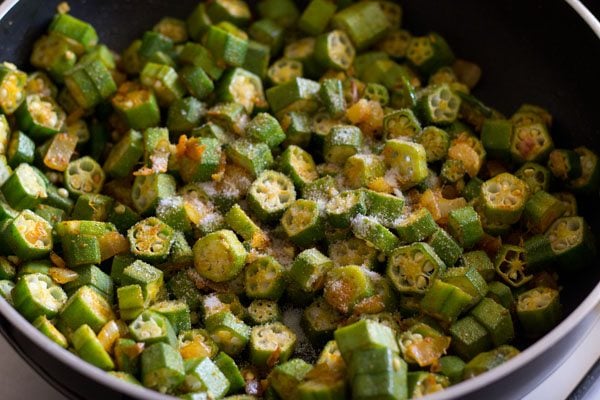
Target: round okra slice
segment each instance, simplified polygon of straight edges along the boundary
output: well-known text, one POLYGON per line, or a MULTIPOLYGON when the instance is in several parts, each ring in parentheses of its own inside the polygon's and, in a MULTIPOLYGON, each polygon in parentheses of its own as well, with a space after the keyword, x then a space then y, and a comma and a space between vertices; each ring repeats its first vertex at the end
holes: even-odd
POLYGON ((201 276, 215 282, 224 282, 233 279, 242 269, 246 260, 247 253, 244 247, 237 238, 234 232, 224 229, 209 234, 199 239, 193 246, 194 258, 194 264, 197 271, 201 276))
POLYGON ((386 140, 382 153, 383 159, 387 166, 392 170, 387 172, 397 183, 402 190, 407 189, 423 181, 428 175, 426 151, 424 147, 420 144, 397 139, 386 140))
POLYGON ((447 125, 455 121, 457 118, 460 107, 461 101, 460 97, 453 93, 450 87, 446 83, 438 86, 430 87, 418 102, 417 107, 422 117, 428 124, 439 125, 447 125))
POLYGON ((248 205, 253 212, 261 221, 266 222, 273 221, 279 219, 287 208, 292 205, 296 198, 296 193, 293 182, 285 175, 277 171, 267 170, 260 174, 250 187, 247 197, 248 205))
POLYGON ((185 380, 185 372, 183 359, 177 350, 173 347, 164 343, 156 343, 145 348, 141 355, 141 369, 142 383, 147 387, 165 393, 175 389, 185 380))
POLYGON ((217 355, 219 349, 215 342, 212 339, 207 331, 203 329, 193 329, 180 332, 178 336, 178 348, 183 360, 207 357, 212 358, 217 355))
POLYGON ((289 239, 295 244, 301 247, 308 247, 323 237, 323 225, 318 205, 314 200, 299 199, 290 205, 281 218, 281 224, 289 239))
POLYGON ((338 311, 344 314, 351 312, 360 301, 370 296, 374 293, 374 288, 367 269, 354 265, 347 265, 349 266, 337 267, 330 270, 327 274, 323 295, 328 304, 338 311))
POLYGON ((426 36, 414 37, 410 40, 406 54, 408 61, 420 72, 426 75, 430 75, 443 66, 452 64, 454 57, 452 51, 443 37, 436 33, 431 33, 426 36))
POLYGON ((264 110, 267 106, 265 95, 260 77, 252 73, 241 68, 235 68, 226 73, 220 80, 216 92, 218 99, 223 102, 234 102, 243 105, 247 113, 251 114, 255 108, 264 110))
POLYGON ((6 226, 2 233, 2 237, 4 241, 13 254, 17 256, 22 260, 28 260, 40 258, 48 255, 53 248, 52 227, 46 220, 29 210, 24 210, 13 220, 6 226))
POLYGON ((573 216, 558 218, 544 234, 550 241, 551 248, 559 265, 566 271, 575 271, 581 268, 591 259, 593 259, 596 253, 595 242, 590 228, 586 222, 582 217, 573 216))
POLYGON ((407 294, 422 294, 426 292, 438 275, 444 272, 446 267, 442 260, 438 257, 432 247, 425 243, 418 242, 408 245, 399 247, 392 252, 388 259, 386 273, 394 286, 400 293, 407 294))
POLYGON ((466 172, 467 172, 471 178, 477 176, 482 166, 486 156, 486 151, 479 139, 472 134, 462 133, 452 140, 451 144, 448 150, 448 159, 462 161, 466 172))
POLYGON ((348 265, 356 265, 363 266, 369 269, 374 269, 377 264, 378 258, 378 251, 374 248, 368 245, 367 242, 356 237, 352 237, 350 238, 336 241, 330 244, 328 250, 328 254, 333 262, 334 266, 338 267, 348 265))
POLYGON ((105 179, 105 174, 101 166, 92 158, 88 156, 84 156, 69 163, 64 173, 64 183, 66 188, 72 195, 77 196, 82 194, 99 193, 103 186, 105 179))
POLYGON ((581 176, 568 182, 567 185, 570 189, 578 193, 591 194, 597 192, 598 185, 600 184, 600 164, 598 161, 598 156, 592 151, 585 147, 579 147, 574 149, 574 151, 579 154, 581 167, 581 176))
POLYGON ((386 37, 377 44, 377 49, 385 53, 391 57, 395 59, 401 59, 405 58, 407 53, 410 42, 412 38, 412 34, 404 29, 394 29, 389 31, 386 37))
POLYGON ((168 65, 153 63, 155 62, 147 62, 140 73, 140 81, 142 85, 152 90, 158 101, 158 104, 162 106, 168 106, 176 100, 182 98, 185 93, 185 88, 174 68, 168 65))
POLYGON ((282 363, 288 360, 295 348, 296 342, 296 334, 285 325, 280 322, 275 322, 256 326, 252 328, 250 338, 250 359, 253 365, 260 367, 271 367, 278 363, 282 363))
POLYGON ((132 202, 136 210, 141 214, 149 214, 153 212, 161 200, 175 195, 176 189, 176 182, 173 176, 169 174, 157 173, 159 174, 139 175, 135 177, 131 191, 131 196, 132 202))
POLYGON ((343 165, 348 158, 360 151, 363 143, 363 135, 360 129, 356 126, 344 125, 337 125, 332 127, 325 139, 323 150, 325 160, 332 163, 343 165))
POLYGON ((51 98, 34 94, 28 96, 16 111, 15 114, 19 128, 27 133, 34 138, 44 138, 49 137, 57 133, 63 128, 66 118, 66 114, 58 104, 51 98))
POLYGON ((518 355, 520 351, 514 347, 509 345, 502 345, 490 351, 481 353, 476 356, 464 366, 463 379, 469 379, 489 371, 492 369, 497 367, 518 355))
POLYGON ((313 344, 321 346, 333 337, 333 333, 345 317, 327 303, 324 298, 319 297, 305 309, 301 320, 304 331, 313 344))
POLYGON ((15 65, 5 62, 0 65, 0 108, 4 114, 9 115, 14 113, 25 99, 25 87, 27 79, 27 74, 17 69, 15 65))
POLYGON ((547 166, 555 177, 563 181, 575 179, 581 176, 582 171, 579 154, 572 150, 564 149, 554 149, 549 153, 547 166))
POLYGON ((386 87, 380 84, 376 83, 368 83, 365 88, 363 92, 363 98, 370 101, 374 101, 379 102, 381 106, 386 106, 389 102, 389 93, 386 87))
POLYGON ((481 188, 481 200, 483 212, 486 218, 491 222, 496 222, 504 224, 512 224, 518 221, 525 206, 529 192, 527 185, 524 181, 509 173, 502 173, 484 182, 481 188))
POLYGON ((291 178, 296 188, 301 189, 307 184, 315 180, 319 177, 314 160, 310 153, 295 145, 289 145, 281 156, 280 163, 281 170, 291 178))
POLYGON ((247 296, 252 299, 268 299, 275 300, 279 299, 285 290, 286 284, 285 270, 277 260, 269 256, 264 256, 250 263, 245 269, 245 291, 247 296))
POLYGON ((251 302, 247 308, 247 319, 251 325, 259 325, 279 321, 281 320, 282 316, 278 303, 274 300, 256 299, 251 302))
POLYGON ((411 243, 421 241, 432 235, 438 228, 438 227, 430 211, 426 208, 421 208, 405 216, 398 218, 395 225, 395 229, 401 241, 405 243, 411 243))
POLYGON ((43 315, 51 319, 56 316, 67 300, 67 296, 60 286, 54 283, 50 276, 39 273, 23 275, 17 282, 11 293, 12 302, 15 308, 28 320, 32 321, 43 315))
POLYGON ((298 254, 291 267, 290 272, 290 276, 292 283, 296 284, 298 288, 307 293, 314 293, 322 289, 325 282, 327 272, 332 268, 333 264, 331 260, 314 247, 303 251, 298 254))
POLYGON ((242 0, 217 0, 206 5, 206 12, 211 21, 214 23, 226 21, 236 25, 236 26, 243 27, 247 25, 251 17, 250 9, 246 3, 242 0))
POLYGON ((440 176, 445 182, 452 183, 456 183, 462 180, 466 173, 466 169, 463 161, 456 159, 446 159, 442 165, 440 172, 440 176))
POLYGON ((422 130, 421 125, 411 109, 406 108, 385 114, 383 123, 384 125, 384 136, 385 140, 403 138, 414 138, 418 137, 422 130))
POLYGON ((341 30, 333 30, 333 31, 319 35, 316 39, 315 43, 314 56, 321 66, 337 70, 346 70, 352 66, 356 53, 353 45, 347 34, 341 30))
POLYGON ((300 61, 287 58, 284 57, 277 60, 268 68, 267 75, 268 79, 275 85, 278 85, 286 83, 292 80, 303 76, 303 65, 300 61))
POLYGON ((155 97, 153 93, 150 89, 144 87, 140 84, 132 82, 125 82, 119 86, 117 92, 111 101, 115 110, 125 121, 131 129, 135 129, 142 130, 159 124, 160 120, 160 111, 155 97))
POLYGON ((497 274, 508 284, 513 287, 517 288, 522 286, 531 280, 533 276, 527 274, 526 252, 522 247, 511 245, 503 245, 498 252, 494 263, 497 274))
POLYGON ((0 189, 6 200, 9 205, 16 210, 33 209, 48 197, 47 185, 41 173, 36 169, 28 164, 23 163, 18 166, 3 184, 0 189))
POLYGON ((517 297, 516 308, 517 316, 527 336, 532 337, 538 337, 549 331, 558 324, 562 316, 562 308, 559 301, 559 291, 548 287, 537 287, 521 294, 517 297))
POLYGON ((443 130, 434 126, 429 126, 423 129, 417 140, 425 149, 427 158, 427 162, 432 162, 442 160, 447 154, 450 144, 449 135, 443 130))
POLYGON ((548 191, 552 178, 551 173, 549 169, 539 164, 531 162, 526 162, 515 172, 515 176, 524 181, 527 185, 531 194, 534 194, 541 190, 548 191))
POLYGON ((155 217, 149 217, 135 224, 128 230, 127 235, 130 245, 131 252, 135 257, 151 263, 157 263, 165 261, 169 255, 174 236, 174 231, 171 227, 155 217))
POLYGON ((371 154, 355 154, 347 159, 344 165, 343 173, 348 186, 354 189, 358 189, 363 187, 367 187, 370 183, 376 179, 384 176, 386 170, 386 166, 381 157, 371 154))
POLYGON ((243 351, 250 338, 251 332, 251 328, 244 323, 228 311, 221 311, 210 316, 205 320, 206 329, 209 333, 211 337, 221 350, 229 355, 234 356, 243 351))
POLYGON ((529 162, 544 162, 553 148, 554 144, 546 126, 540 123, 529 124, 531 125, 516 126, 511 142, 510 150, 513 160, 519 163, 529 162))
POLYGON ((338 196, 334 197, 327 202, 325 209, 328 221, 331 226, 338 228, 347 228, 351 226, 352 219, 357 215, 366 213, 366 207, 364 197, 364 192, 359 190, 341 192, 338 196))
POLYGON ((157 343, 164 343, 169 345, 175 347, 177 343, 177 338, 172 326, 168 319, 164 316, 156 312, 147 310, 139 315, 129 326, 129 332, 134 340, 150 345, 157 343))

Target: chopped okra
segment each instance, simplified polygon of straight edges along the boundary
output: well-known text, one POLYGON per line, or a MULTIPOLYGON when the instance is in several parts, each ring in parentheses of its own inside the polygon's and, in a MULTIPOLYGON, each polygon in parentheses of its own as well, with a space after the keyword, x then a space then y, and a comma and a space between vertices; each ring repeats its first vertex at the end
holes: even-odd
POLYGON ((525 103, 507 118, 476 96, 481 67, 456 57, 449 43, 437 32, 419 35, 405 28, 403 8, 395 1, 271 0, 205 0, 181 19, 162 15, 118 57, 102 41, 92 25, 62 10, 33 46, 29 63, 39 70, 27 73, 9 62, 0 63, 0 294, 48 339, 121 380, 185 399, 239 398, 294 399, 404 399, 421 397, 486 372, 514 357, 529 343, 550 331, 564 317, 559 294, 563 276, 582 274, 597 254, 592 228, 582 214, 589 203, 577 196, 597 195, 600 184, 600 161, 595 151, 579 144, 572 148, 554 148, 552 114, 542 107, 525 103))

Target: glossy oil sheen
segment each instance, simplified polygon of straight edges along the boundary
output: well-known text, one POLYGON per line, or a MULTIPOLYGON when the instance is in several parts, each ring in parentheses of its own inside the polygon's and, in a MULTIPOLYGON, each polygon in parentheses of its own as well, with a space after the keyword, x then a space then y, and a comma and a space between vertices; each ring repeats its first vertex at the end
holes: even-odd
MULTIPOLYGON (((538 104, 550 110, 554 117, 552 132, 558 146, 573 147, 584 144, 600 152, 600 42, 590 29, 565 2, 542 0, 403 0, 405 27, 417 34, 435 30, 445 37, 458 56, 475 62, 483 68, 483 78, 474 93, 486 103, 509 115, 523 102, 538 104)), ((103 43, 119 52, 163 16, 185 17, 199 0, 162 1, 158 0, 70 0, 71 13, 94 24, 103 43)), ((54 13, 55 2, 35 0, 22 0, 0 21, 0 60, 12 61, 25 70, 31 70, 28 61, 33 41, 44 32, 54 13)), ((28 362, 68 392, 68 397, 103 398, 128 398, 103 385, 79 375, 75 369, 59 362, 20 332, 19 327, 8 323, 5 317, 0 315, 3 332, 28 362)), ((516 398, 540 378, 541 370, 563 358, 579 338, 573 332, 525 368, 514 372, 503 380, 472 394, 473 398, 516 398)), ((573 310, 591 291, 600 279, 600 267, 597 261, 590 259, 590 268, 571 277, 560 275, 564 289, 561 295, 566 312, 573 310)), ((598 195, 594 194, 580 204, 580 209, 596 233, 600 232, 600 213, 598 209, 598 195)))

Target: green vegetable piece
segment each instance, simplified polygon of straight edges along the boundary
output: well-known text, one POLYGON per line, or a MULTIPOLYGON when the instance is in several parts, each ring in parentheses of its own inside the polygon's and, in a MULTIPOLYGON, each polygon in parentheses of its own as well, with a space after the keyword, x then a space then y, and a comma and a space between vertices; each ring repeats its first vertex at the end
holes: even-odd
POLYGON ((328 272, 333 266, 332 261, 315 248, 311 248, 303 251, 298 254, 291 267, 290 272, 290 278, 297 283, 302 290, 310 293, 314 293, 322 289, 325 283, 325 279, 328 272))
POLYGON ((99 332, 104 325, 111 320, 115 319, 115 317, 110 304, 102 294, 93 288, 88 286, 83 286, 71 295, 60 311, 57 327, 65 334, 75 331, 76 329, 85 324, 90 326, 94 332, 99 332))
POLYGON ((238 354, 243 350, 250 339, 251 329, 229 311, 221 311, 209 316, 205 322, 206 328, 214 342, 218 345, 220 349, 229 355, 234 356, 238 354))
POLYGON ((430 75, 437 71, 441 67, 452 64, 454 60, 454 56, 452 51, 443 37, 438 34, 433 32, 425 36, 413 37, 410 41, 406 53, 406 58, 417 70, 425 75, 430 75))
POLYGON ((336 267, 330 270, 327 274, 325 282, 323 296, 328 303, 334 308, 340 312, 346 314, 352 311, 357 304, 362 300, 374 294, 374 287, 370 277, 364 268, 354 265, 347 265, 349 266, 336 267))
POLYGON ((183 331, 191 329, 191 323, 190 310, 187 304, 182 301, 166 300, 153 304, 149 310, 155 312, 167 318, 176 334, 178 334, 183 331))
POLYGON ((325 141, 323 151, 325 160, 332 163, 343 165, 349 157, 359 152, 363 143, 363 136, 361 131, 358 127, 349 125, 340 125, 332 127, 325 141))
POLYGON ((481 141, 486 151, 491 157, 503 160, 510 160, 510 147, 514 129, 511 120, 495 119, 486 119, 482 126, 481 135, 481 141))
POLYGON ((539 164, 531 162, 526 162, 515 172, 515 176, 524 181, 527 185, 531 194, 534 194, 541 190, 547 191, 549 190, 552 177, 550 170, 539 164))
POLYGON ((355 50, 350 38, 344 31, 338 29, 330 32, 321 34, 316 38, 314 50, 314 58, 322 67, 338 70, 346 70, 351 67, 355 56, 355 50))
POLYGON ((377 3, 367 2, 365 3, 356 3, 336 13, 333 17, 331 23, 333 26, 346 32, 354 44, 357 50, 363 50, 383 38, 390 26, 388 21, 383 11, 377 3))
POLYGON ((286 210, 281 219, 281 224, 289 239, 295 244, 301 247, 308 247, 323 237, 323 225, 318 206, 316 202, 311 200, 300 199, 291 204, 289 208, 286 210))
POLYGON ((250 359, 253 364, 259 367, 267 367, 276 362, 283 363, 287 361, 293 352, 296 344, 296 334, 286 326, 279 322, 274 322, 269 324, 253 326, 250 337, 250 359))
POLYGON ((181 356, 177 350, 169 345, 164 343, 156 343, 144 349, 141 358, 141 371, 142 381, 145 386, 163 393, 173 390, 181 384, 185 378, 185 373, 184 364, 181 356))
POLYGON ((11 299, 14 306, 27 320, 32 321, 41 316, 52 318, 57 315, 67 300, 65 292, 57 285, 52 280, 49 276, 38 273, 34 273, 25 275, 19 279, 11 293, 11 299))
POLYGON ((187 154, 179 159, 180 174, 185 183, 196 182, 205 182, 211 180, 212 176, 217 173, 222 161, 222 151, 221 146, 218 140, 213 138, 193 138, 187 141, 188 146, 192 144, 197 145, 202 151, 199 157, 194 156, 190 158, 187 154))
POLYGON ((352 358, 354 352, 367 349, 380 348, 387 348, 398 355, 399 349, 393 332, 390 328, 375 321, 369 320, 362 320, 349 325, 339 328, 333 333, 340 352, 344 359, 349 362, 352 358))
POLYGON ((213 361, 229 382, 229 389, 227 394, 231 394, 239 392, 244 386, 245 382, 234 360, 224 352, 220 352, 214 359, 213 361))
POLYGON ((289 145, 281 156, 280 163, 280 167, 282 171, 291 178, 296 188, 301 189, 309 183, 317 179, 318 175, 315 163, 310 153, 295 145, 289 145))
POLYGON ((268 46, 253 40, 249 40, 245 59, 242 68, 256 75, 262 79, 265 79, 269 65, 270 57, 270 50, 268 46))
POLYGON ((278 395, 284 397, 289 396, 294 397, 297 390, 298 386, 306 375, 312 370, 312 366, 301 359, 295 358, 277 366, 271 372, 269 380, 271 385, 278 395))
POLYGON ((562 308, 559 301, 559 292, 555 289, 544 287, 537 287, 518 295, 516 302, 516 308, 517 316, 527 336, 533 337, 537 337, 541 336, 556 326, 562 317, 562 308))
POLYGON ((422 131, 421 125, 411 109, 400 109, 402 110, 393 111, 385 115, 383 123, 384 125, 384 136, 386 140, 393 139, 404 138, 402 137, 414 138, 418 137, 422 131))
POLYGON ((71 337, 72 342, 76 352, 79 357, 95 366, 104 370, 113 370, 115 366, 110 356, 104 348, 94 332, 89 326, 84 324, 75 331, 71 337))
POLYGON ((473 250, 475 251, 466 252, 460 256, 460 266, 468 268, 475 268, 479 274, 483 277, 486 282, 492 281, 495 277, 495 272, 494 265, 487 254, 482 250, 473 250))
POLYGON ((185 93, 185 88, 182 83, 177 72, 172 66, 151 62, 147 62, 140 73, 140 82, 146 87, 152 90, 157 99, 160 106, 167 106, 174 102, 174 101, 183 97, 185 93))
POLYGON ((512 224, 519 220, 526 203, 528 195, 528 187, 526 183, 520 179, 508 173, 502 173, 484 182, 481 188, 481 198, 483 205, 483 213, 489 220, 505 224, 512 224))
POLYGON ((70 162, 64 172, 64 181, 65 187, 72 195, 77 196, 88 193, 99 193, 104 185, 105 178, 105 174, 102 168, 95 160, 88 156, 85 156, 70 162))
POLYGON ((510 287, 498 281, 493 281, 488 283, 488 292, 487 297, 492 299, 505 308, 510 310, 514 310, 515 302, 510 287))
POLYGON ((186 376, 182 386, 185 391, 190 392, 204 392, 209 396, 216 398, 220 398, 226 395, 229 389, 229 382, 225 376, 209 357, 200 358, 185 360, 185 366, 186 376))
POLYGON ((0 189, 6 200, 9 205, 17 211, 34 208, 48 197, 46 185, 43 179, 36 169, 28 164, 20 164, 3 184, 0 189))
POLYGON ((545 125, 538 123, 528 125, 516 126, 512 137, 510 149, 511 155, 514 161, 519 163, 530 162, 538 162, 542 163, 546 160, 554 145, 551 137, 545 125))
POLYGON ((146 304, 150 304, 156 300, 163 285, 163 272, 155 267, 140 260, 136 260, 124 269, 121 278, 122 285, 140 285, 143 293, 146 304))
POLYGON ((456 320, 461 313, 472 303, 473 297, 468 293, 459 287, 453 285, 439 280, 434 281, 430 288, 425 294, 421 301, 421 307, 424 312, 434 317, 450 323, 456 320))
POLYGON ((521 247, 513 245, 502 245, 498 252, 494 263, 497 274, 509 285, 516 288, 522 286, 533 278, 533 276, 527 274, 526 251, 521 247))
POLYGON ((418 138, 418 142, 424 146, 427 157, 427 162, 432 162, 442 160, 447 154, 450 143, 449 135, 443 130, 434 126, 429 126, 424 128, 418 138))
POLYGON ((106 66, 99 60, 91 60, 87 62, 80 62, 72 69, 65 74, 65 84, 70 94, 81 108, 86 109, 91 109, 114 94, 117 89, 116 85, 110 72, 106 66))
POLYGON ((2 239, 14 255, 18 256, 22 260, 28 260, 41 258, 48 255, 53 248, 52 227, 46 220, 29 210, 24 210, 18 214, 16 218, 11 221, 7 221, 7 224, 2 233, 2 239))
POLYGON ((288 177, 281 173, 275 171, 267 170, 262 172, 252 184, 249 189, 247 199, 250 210, 262 221, 272 221, 280 218, 288 207, 292 205, 296 198, 296 194, 293 183, 288 177))
MULTIPOLYGON (((450 267, 454 266, 460 257, 463 251, 462 247, 443 229, 437 229, 430 237, 427 242, 432 247, 436 253, 445 264, 450 267)), ((493 272, 495 272, 491 261, 489 263, 493 272)))
POLYGON ((555 220, 562 216, 565 211, 565 207, 561 201, 553 196, 542 190, 539 190, 531 196, 525 205, 523 216, 529 229, 535 233, 544 233, 555 220))
POLYGON ((466 364, 460 357, 450 355, 439 358, 439 372, 450 379, 451 384, 455 384, 461 382, 463 378, 464 369, 466 364))
POLYGON ((4 114, 9 115, 14 113, 25 99, 25 87, 27 79, 27 74, 17 69, 15 65, 5 62, 0 65, 0 92, 3 94, 0 100, 0 108, 4 114))
POLYGON ((120 317, 125 321, 131 321, 137 318, 144 310, 146 303, 141 285, 134 284, 136 285, 126 285, 122 286, 117 289, 117 294, 120 317))
POLYGON ((395 227, 398 221, 401 217, 403 213, 404 202, 404 198, 389 194, 376 192, 376 191, 363 189, 366 205, 368 215, 374 217, 383 225, 389 228, 395 227))
POLYGON ((230 31, 223 29, 222 25, 218 26, 212 24, 208 29, 204 38, 204 43, 206 47, 212 54, 218 63, 225 64, 234 67, 239 67, 243 65, 248 46, 248 42, 247 38, 240 37, 230 31))
POLYGON ((401 189, 407 189, 423 181, 428 176, 426 153, 424 147, 418 143, 414 143, 397 139, 387 140, 382 151, 382 155, 387 166, 392 169, 393 174, 393 178, 401 189))
POLYGON ((257 6, 257 9, 261 17, 270 19, 274 21, 285 28, 290 28, 297 20, 300 14, 296 5, 292 0, 261 0, 257 6))
POLYGON ((284 141, 286 136, 279 123, 274 117, 267 113, 259 113, 250 121, 246 128, 246 136, 251 140, 266 143, 271 148, 277 147, 280 143, 284 141))
POLYGON ((167 117, 167 126, 170 132, 187 132, 200 125, 200 123, 206 111, 204 104, 194 97, 184 97, 186 98, 177 99, 170 104, 167 117))
POLYGON ((273 164, 273 156, 267 144, 263 143, 253 143, 242 139, 226 145, 225 152, 229 160, 233 163, 243 168, 255 176, 259 176, 273 164))
POLYGON ((252 73, 241 68, 235 68, 226 72, 220 80, 216 93, 218 98, 221 102, 229 102, 241 104, 246 112, 250 114, 256 109, 266 109, 267 105, 262 83, 260 77, 252 73))
POLYGON ((130 243, 130 250, 133 255, 142 260, 153 263, 165 261, 169 255, 173 239, 174 232, 171 227, 155 217, 150 217, 138 222, 129 229, 127 233, 127 237, 130 243))
POLYGON ((460 243, 463 248, 470 248, 480 241, 483 236, 483 230, 479 216, 472 206, 468 206, 450 211, 448 218, 448 225, 450 232, 453 236, 460 243))
POLYGON ((202 295, 201 293, 190 279, 186 270, 181 270, 176 273, 168 282, 167 286, 172 292, 175 298, 182 300, 190 307, 190 310, 196 310, 200 307, 202 300, 202 295))
POLYGON ((582 146, 574 149, 575 152, 580 155, 581 172, 581 176, 567 183, 569 188, 578 193, 592 193, 597 189, 600 182, 600 166, 597 155, 592 151, 587 148, 582 146))
POLYGON ((320 34, 325 30, 336 10, 336 4, 327 0, 312 0, 303 11, 297 23, 299 28, 308 35, 315 36, 320 34))
POLYGON ((478 305, 473 308, 470 313, 489 333, 494 346, 499 346, 508 343, 514 338, 515 334, 511 317, 510 311, 490 298, 483 298, 478 305))
POLYGON ((375 398, 399 400, 407 398, 407 381, 406 366, 404 363, 404 368, 397 372, 387 372, 372 374, 368 374, 358 375, 352 382, 352 399, 370 399, 375 398))
POLYGON ((62 14, 58 13, 54 17, 49 27, 49 32, 56 32, 80 44, 84 50, 88 50, 97 44, 98 40, 98 37, 96 32, 92 25, 68 14, 62 14))
POLYGON ((411 243, 421 241, 431 236, 439 229, 430 212, 427 208, 422 208, 399 218, 396 222, 395 229, 400 239, 404 243, 411 243))
POLYGON ((95 265, 86 265, 73 269, 77 274, 77 278, 62 285, 63 289, 69 294, 73 293, 82 286, 88 286, 96 289, 100 292, 104 294, 107 299, 112 299, 114 294, 114 285, 111 277, 95 265))
POLYGON ((364 240, 372 246, 381 251, 387 253, 389 253, 395 249, 399 243, 398 238, 384 226, 375 220, 375 218, 366 216, 359 214, 351 222, 352 231, 356 237, 364 240))
POLYGON ((276 114, 284 114, 291 111, 302 111, 310 113, 316 110, 318 106, 318 93, 320 89, 320 85, 314 81, 302 78, 295 78, 283 84, 278 85, 271 88, 266 91, 266 96, 272 111, 276 114))
POLYGON ((469 379, 488 371, 500 365, 514 357, 520 353, 519 350, 511 346, 503 345, 493 350, 479 354, 465 365, 463 379, 469 379))
POLYGON ((461 103, 461 98, 452 92, 451 88, 445 84, 437 86, 429 87, 419 100, 417 107, 422 118, 426 123, 436 125, 448 125, 456 120, 461 103))
POLYGON ((135 176, 131 192, 132 201, 136 211, 143 215, 147 215, 153 213, 162 199, 168 198, 174 195, 176 190, 176 182, 172 175, 160 173, 155 174, 135 176))
POLYGON ((229 230, 220 230, 209 234, 198 240, 193 246, 194 256, 194 264, 197 271, 200 275, 215 282, 224 282, 233 279, 243 268, 247 255, 246 251, 233 232, 229 230))
POLYGON ((471 316, 467 316, 451 324, 449 330, 452 340, 451 345, 453 350, 464 360, 470 360, 478 354, 491 348, 492 346, 491 337, 487 331, 476 319, 471 316))
POLYGON ((272 20, 267 18, 266 18, 255 21, 249 28, 248 32, 251 38, 255 40, 255 41, 268 47, 271 54, 277 54, 283 45, 284 37, 284 31, 282 27, 272 20))
POLYGON ((421 371, 407 372, 407 378, 408 394, 409 398, 418 398, 441 391, 450 385, 450 381, 447 377, 429 372, 421 371))
POLYGON ((25 100, 16 111, 15 114, 19 128, 30 135, 32 138, 39 139, 47 138, 57 133, 63 128, 66 118, 66 114, 56 102, 52 98, 41 96, 37 94, 27 95, 25 100))
POLYGON ((277 300, 283 294, 286 285, 285 278, 286 274, 284 269, 278 261, 272 257, 268 256, 264 256, 259 258, 251 263, 246 267, 244 272, 245 276, 245 285, 246 294, 249 298, 256 299, 268 299, 277 300))
POLYGON ((442 260, 436 254, 432 247, 425 243, 416 242, 409 245, 398 247, 392 252, 388 258, 386 274, 398 292, 408 294, 412 293, 419 294, 427 293, 426 292, 438 275, 444 272, 446 267, 442 260))
POLYGON ((66 337, 59 331, 57 329, 52 322, 51 323, 45 315, 39 315, 32 323, 37 329, 54 342, 60 346, 66 349, 68 347, 68 343, 66 337))
POLYGON ((129 332, 134 340, 150 345, 162 342, 174 347, 177 343, 177 339, 176 334, 168 318, 156 312, 147 310, 141 313, 138 317, 129 324, 129 332))

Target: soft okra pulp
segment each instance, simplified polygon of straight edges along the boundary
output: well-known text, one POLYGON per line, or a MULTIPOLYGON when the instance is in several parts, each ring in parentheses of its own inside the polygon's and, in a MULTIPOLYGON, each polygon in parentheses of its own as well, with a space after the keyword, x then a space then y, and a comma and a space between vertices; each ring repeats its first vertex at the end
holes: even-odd
POLYGON ((545 334, 561 320, 559 275, 580 274, 596 253, 594 235, 577 208, 577 196, 597 193, 600 176, 599 157, 587 147, 554 148, 551 112, 526 102, 508 116, 484 103, 473 91, 482 73, 476 64, 456 57, 443 37, 434 32, 419 36, 402 28, 402 7, 392 0, 348 1, 313 0, 302 10, 291 0, 260 0, 254 10, 242 0, 213 0, 199 3, 184 20, 165 16, 118 55, 100 42, 95 27, 71 14, 63 3, 45 33, 34 43, 30 61, 35 70, 28 74, 6 61, 0 67, 0 294, 49 339, 121 380, 187 399, 406 399, 420 397, 481 374, 518 355, 524 344, 545 334))

